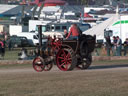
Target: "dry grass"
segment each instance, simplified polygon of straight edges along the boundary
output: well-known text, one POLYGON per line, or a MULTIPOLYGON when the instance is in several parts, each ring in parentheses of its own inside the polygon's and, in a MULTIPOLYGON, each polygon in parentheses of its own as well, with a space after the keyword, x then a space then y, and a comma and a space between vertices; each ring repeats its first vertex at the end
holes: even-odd
POLYGON ((128 68, 126 67, 122 67, 124 68, 119 67, 111 68, 112 67, 107 68, 97 67, 98 65, 100 66, 104 65, 105 66, 108 64, 109 67, 112 63, 115 66, 123 64, 127 65, 126 64, 127 61, 104 61, 106 62, 100 61, 102 62, 94 62, 92 67, 88 70, 77 70, 66 72, 59 71, 59 69, 53 68, 55 69, 48 72, 44 72, 38 73, 34 71, 30 65, 23 66, 20 68, 21 65, 13 67, 14 66, 6 67, 7 66, 0 68, 0 70, 6 71, 4 70, 9 70, 9 72, 5 72, 0 71, 0 96, 128 96, 128 68), (29 71, 24 71, 20 69, 24 69, 26 66, 26 70, 28 69, 29 71), (15 71, 13 70, 18 70, 19 68, 19 71, 15 71), (95 68, 96 65, 97 68, 95 68), (10 71, 11 69, 12 71, 12 72, 10 71))

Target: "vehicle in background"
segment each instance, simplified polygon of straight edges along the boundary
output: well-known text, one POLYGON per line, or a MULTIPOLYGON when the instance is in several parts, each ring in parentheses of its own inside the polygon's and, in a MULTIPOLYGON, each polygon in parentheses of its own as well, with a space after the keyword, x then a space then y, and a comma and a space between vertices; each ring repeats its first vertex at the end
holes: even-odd
POLYGON ((9 38, 10 40, 9 41, 7 40, 8 45, 10 41, 11 44, 12 49, 13 48, 20 47, 26 47, 30 46, 30 45, 27 38, 26 37, 13 35, 14 36, 10 36, 9 38))
POLYGON ((31 46, 29 43, 27 38, 23 36, 18 36, 21 40, 21 46, 24 47, 31 46))
POLYGON ((26 32, 22 32, 22 26, 20 25, 10 25, 9 28, 9 32, 10 36, 14 36, 13 35, 20 37, 26 37, 27 38, 30 45, 32 46, 37 45, 39 41, 37 36, 36 33, 26 32))
POLYGON ((38 45, 39 42, 38 37, 36 33, 23 32, 21 32, 17 34, 17 36, 22 37, 26 37, 27 38, 30 45, 33 46, 38 45))
MULTIPOLYGON (((21 41, 21 39, 15 35, 11 36, 10 35, 10 39, 11 47, 14 48, 22 46, 21 41)), ((7 42, 8 42, 8 41, 7 40, 7 42)))
POLYGON ((22 32, 22 26, 20 25, 9 25, 9 35, 11 36, 16 35, 22 32))

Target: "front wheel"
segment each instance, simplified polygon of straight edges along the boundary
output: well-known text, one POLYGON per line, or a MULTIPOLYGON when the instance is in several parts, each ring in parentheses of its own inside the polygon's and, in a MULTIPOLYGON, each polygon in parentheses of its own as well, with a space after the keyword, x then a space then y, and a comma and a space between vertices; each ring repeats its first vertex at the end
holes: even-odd
POLYGON ((45 67, 45 63, 43 58, 39 56, 37 57, 33 60, 33 68, 36 70, 34 71, 41 72, 43 71, 45 67))

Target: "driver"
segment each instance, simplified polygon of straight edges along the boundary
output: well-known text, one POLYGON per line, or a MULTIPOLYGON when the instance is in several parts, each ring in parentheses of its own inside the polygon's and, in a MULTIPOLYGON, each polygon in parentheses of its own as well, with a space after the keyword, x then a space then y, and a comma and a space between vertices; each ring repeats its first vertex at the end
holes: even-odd
POLYGON ((68 34, 66 38, 67 40, 69 37, 73 39, 78 39, 79 35, 79 30, 77 24, 72 24, 68 34), (72 35, 71 36, 71 34, 72 34, 72 35))

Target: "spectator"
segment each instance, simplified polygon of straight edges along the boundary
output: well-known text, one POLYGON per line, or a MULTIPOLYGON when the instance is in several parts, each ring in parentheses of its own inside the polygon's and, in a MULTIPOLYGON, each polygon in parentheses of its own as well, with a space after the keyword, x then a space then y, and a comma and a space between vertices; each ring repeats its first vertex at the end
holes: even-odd
POLYGON ((105 45, 106 44, 102 44, 101 49, 101 55, 103 55, 103 56, 107 54, 106 52, 105 45))
POLYGON ((95 49, 94 54, 95 56, 99 56, 99 53, 97 49, 95 49))
POLYGON ((32 50, 29 51, 29 56, 34 56, 34 51, 32 50))
POLYGON ((68 34, 67 30, 65 28, 64 30, 64 38, 66 38, 68 34))
POLYGON ((8 36, 8 46, 9 52, 11 50, 12 46, 12 42, 10 38, 8 36))
POLYGON ((4 46, 4 44, 2 40, 0 38, 0 47, 3 48, 4 46))
POLYGON ((39 48, 36 48, 34 51, 35 56, 40 56, 40 52, 39 48))
POLYGON ((77 24, 72 24, 69 32, 67 37, 65 38, 68 39, 69 37, 74 39, 78 39, 79 35, 79 30, 77 24), (72 37, 71 35, 72 33, 72 37))
POLYGON ((104 44, 106 44, 107 56, 110 56, 111 44, 112 46, 111 41, 109 36, 104 39, 106 39, 106 43, 104 44))
POLYGON ((116 48, 117 54, 117 56, 121 56, 121 52, 122 44, 122 40, 118 37, 120 36, 115 37, 117 38, 117 44, 116 42, 117 50, 116 48))
POLYGON ((0 51, 1 57, 4 57, 5 51, 4 43, 0 38, 0 51))
POLYGON ((113 36, 112 46, 112 50, 113 56, 116 56, 117 55, 116 51, 117 45, 116 47, 117 40, 115 36, 113 36))
POLYGON ((128 48, 128 38, 126 38, 126 40, 124 42, 124 56, 126 56, 128 48))

